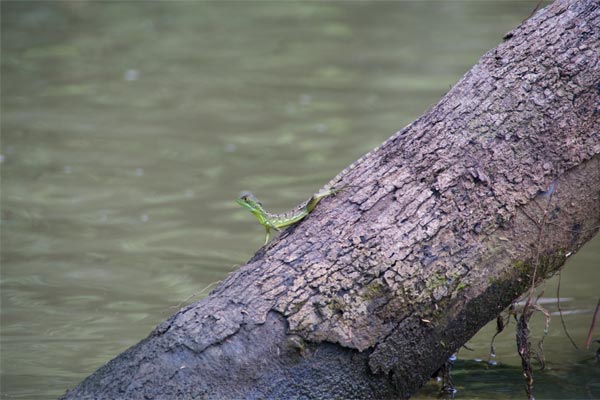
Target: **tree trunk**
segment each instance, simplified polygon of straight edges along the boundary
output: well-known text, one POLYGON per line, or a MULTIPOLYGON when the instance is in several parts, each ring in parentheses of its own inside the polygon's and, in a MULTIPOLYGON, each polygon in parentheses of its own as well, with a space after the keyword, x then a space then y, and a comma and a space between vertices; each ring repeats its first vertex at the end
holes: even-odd
POLYGON ((310 216, 256 253, 249 263, 233 273, 205 299, 183 309, 156 328, 149 336, 111 361, 65 395, 65 399, 167 398, 188 399, 264 398, 279 399, 310 398, 394 398, 410 396, 464 343, 535 282, 548 278, 597 231, 600 223, 600 4, 597 0, 557 1, 505 36, 503 43, 486 54, 435 107, 373 151, 340 179, 349 189, 322 201, 310 216))

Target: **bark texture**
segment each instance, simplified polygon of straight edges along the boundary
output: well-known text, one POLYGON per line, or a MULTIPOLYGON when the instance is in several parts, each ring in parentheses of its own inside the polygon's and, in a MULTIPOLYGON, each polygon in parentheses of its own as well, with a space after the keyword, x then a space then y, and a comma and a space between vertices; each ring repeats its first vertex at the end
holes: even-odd
POLYGON ((556 1, 504 37, 504 42, 486 54, 436 106, 374 151, 341 179, 353 188, 324 200, 306 220, 285 232, 224 281, 208 298, 185 308, 157 327, 150 336, 112 360, 65 395, 64 399, 167 398, 188 399, 259 398, 285 399, 306 398, 394 398, 411 396, 452 353, 528 288, 535 267, 538 281, 555 274, 568 257, 597 232, 600 221, 600 2, 593 0, 556 1))

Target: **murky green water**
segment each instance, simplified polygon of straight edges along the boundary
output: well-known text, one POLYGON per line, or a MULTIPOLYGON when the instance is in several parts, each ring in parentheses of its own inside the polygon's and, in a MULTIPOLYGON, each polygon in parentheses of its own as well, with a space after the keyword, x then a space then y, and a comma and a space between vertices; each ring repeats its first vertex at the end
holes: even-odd
MULTIPOLYGON (((432 106, 484 52, 498 43, 503 34, 528 15, 536 2, 308 2, 124 2, 118 3, 82 1, 29 2, 2 1, 2 182, 1 393, 4 398, 43 399, 56 397, 117 354, 143 338, 180 303, 243 264, 263 242, 263 229, 232 201, 243 188, 255 191, 275 210, 283 210, 304 199, 348 164, 432 106)), ((497 368, 471 360, 485 357, 493 328, 487 328, 470 343, 475 352, 463 351, 455 374, 460 398, 511 398, 523 392, 515 349, 513 324, 497 341, 497 368)), ((555 316, 545 345, 549 368, 539 375, 539 397, 600 397, 600 368, 593 362, 593 351, 575 351, 569 344, 555 316)), ((563 275, 562 292, 568 327, 579 345, 584 341, 598 295, 600 243, 597 239, 571 260, 563 275)), ((419 397, 435 398, 435 386, 427 386, 419 397)), ((549 283, 546 296, 555 296, 555 283, 549 283)), ((539 320, 535 333, 540 335, 543 323, 539 320)))

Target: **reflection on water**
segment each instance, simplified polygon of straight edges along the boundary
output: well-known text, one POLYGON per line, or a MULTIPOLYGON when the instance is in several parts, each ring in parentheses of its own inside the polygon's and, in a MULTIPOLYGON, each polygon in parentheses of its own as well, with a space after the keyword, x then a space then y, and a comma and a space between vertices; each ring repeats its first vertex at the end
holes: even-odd
MULTIPOLYGON (((43 399, 55 397, 141 338, 175 310, 175 306, 244 263, 263 241, 261 227, 232 201, 242 189, 250 189, 265 199, 269 209, 283 210, 306 198, 345 166, 425 111, 488 49, 497 44, 504 33, 528 15, 534 3, 438 2, 315 3, 237 2, 6 2, 2 3, 2 142, 0 147, 2 174, 2 395, 8 398, 43 399)), ((574 260, 563 278, 563 295, 574 299, 569 309, 589 309, 597 290, 593 283, 591 266, 579 280, 572 271, 582 271, 598 257, 598 240, 574 260)), ((553 329, 545 345, 560 376, 582 376, 587 354, 569 351, 561 329, 553 329)), ((499 362, 518 366, 510 333, 498 343, 499 362)), ((460 387, 466 393, 489 398, 488 373, 460 387)), ((589 313, 568 317, 572 334, 581 339, 589 321, 589 313)), ((479 355, 461 354, 466 359, 485 357, 490 329, 472 343, 479 355)), ((513 369, 501 379, 521 388, 513 369)), ((424 389, 423 397, 436 395, 424 389)))

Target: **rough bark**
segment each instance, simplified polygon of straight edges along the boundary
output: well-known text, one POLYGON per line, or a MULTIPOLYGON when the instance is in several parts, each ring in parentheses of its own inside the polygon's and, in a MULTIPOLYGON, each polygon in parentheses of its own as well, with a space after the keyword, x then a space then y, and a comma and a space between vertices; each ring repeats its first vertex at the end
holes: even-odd
POLYGON ((550 276, 599 229, 600 217, 600 2, 592 0, 555 2, 508 34, 501 45, 487 53, 434 108, 394 136, 345 175, 342 182, 353 187, 334 197, 325 199, 305 221, 285 232, 229 277, 204 300, 183 309, 156 328, 150 336, 112 360, 65 395, 65 399, 104 398, 286 398, 394 398, 410 396, 457 349, 529 287, 535 267, 538 282, 550 276))

